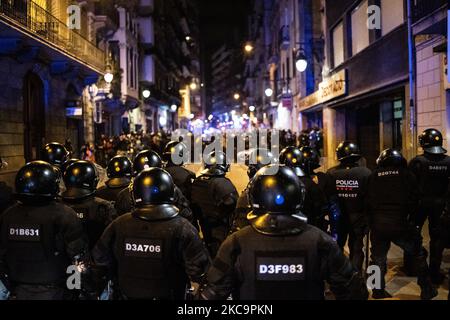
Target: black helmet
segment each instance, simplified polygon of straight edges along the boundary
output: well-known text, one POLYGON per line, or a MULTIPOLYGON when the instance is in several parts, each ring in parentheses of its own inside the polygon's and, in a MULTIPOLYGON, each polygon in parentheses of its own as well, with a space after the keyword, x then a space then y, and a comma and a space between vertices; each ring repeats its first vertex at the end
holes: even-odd
POLYGON ((309 138, 311 145, 319 149, 321 149, 323 146, 323 135, 322 130, 318 128, 315 128, 311 130, 309 134, 309 138))
POLYGON ((394 149, 387 149, 383 151, 382 151, 376 162, 378 167, 406 167, 407 165, 407 161, 400 152, 394 149))
POLYGON ((42 160, 43 160, 53 165, 59 166, 63 165, 63 163, 67 161, 69 156, 69 152, 66 149, 62 144, 55 142, 51 142, 53 143, 48 143, 44 148, 42 152, 42 160))
POLYGON ((143 150, 135 157, 133 165, 134 173, 136 175, 145 169, 151 168, 155 167, 160 168, 162 167, 162 161, 159 155, 155 152, 151 150, 143 150))
POLYGON ((209 154, 208 154, 204 160, 204 169, 201 173, 202 175, 215 176, 224 176, 228 171, 230 167, 228 163, 227 158, 225 153, 221 151, 214 151, 209 154))
POLYGON ((175 141, 170 141, 165 147, 164 151, 163 156, 164 161, 168 163, 181 166, 184 162, 184 156, 187 148, 185 144, 181 142, 175 141), (173 160, 175 159, 176 161, 173 160))
POLYGON ((55 199, 59 192, 60 174, 57 168, 46 162, 42 161, 35 161, 27 164, 18 171, 15 181, 15 185, 16 193, 20 201, 36 203, 36 202, 49 201, 55 199))
POLYGON ((355 143, 349 141, 345 141, 340 143, 336 150, 336 154, 339 161, 357 161, 362 158, 359 148, 355 143))
POLYGON ((419 141, 420 145, 423 149, 425 152, 433 154, 443 154, 447 153, 447 150, 443 148, 443 137, 440 131, 439 131, 435 129, 428 129, 424 131, 423 131, 421 135, 419 137, 419 141))
POLYGON ((178 209, 173 205, 175 194, 175 186, 172 178, 168 172, 160 168, 153 168, 149 169, 145 169, 135 177, 132 183, 132 197, 134 206, 136 209, 133 213, 140 218, 147 220, 158 220, 172 218, 178 214, 178 209))
POLYGON ((69 166, 64 174, 64 182, 67 190, 61 194, 63 198, 69 200, 76 200, 85 198, 95 194, 97 186, 99 179, 98 175, 97 170, 94 164, 88 161, 80 160, 69 166))
POLYGON ((79 159, 73 158, 71 159, 70 159, 64 162, 61 166, 61 171, 63 175, 64 173, 70 165, 78 161, 79 161, 79 159))
POLYGON ((302 155, 301 163, 301 167, 305 172, 309 174, 313 173, 313 171, 321 166, 320 163, 320 157, 318 153, 315 148, 309 147, 301 147, 300 151, 302 155))
POLYGON ((108 187, 114 188, 115 187, 121 187, 125 186, 129 184, 133 173, 132 168, 132 164, 130 160, 125 156, 114 156, 109 162, 107 168, 107 175, 109 179, 106 183, 108 187))
POLYGON ((273 174, 276 165, 270 165, 260 169, 250 183, 250 203, 253 209, 253 213, 258 216, 266 214, 275 215, 291 215, 299 213, 303 204, 301 195, 302 193, 302 186, 294 171, 290 168, 283 165, 279 166, 275 174, 273 174))
POLYGON ((253 149, 248 155, 248 166, 247 173, 250 179, 254 177, 258 170, 259 170, 263 167, 270 164, 275 164, 278 162, 275 156, 269 150, 265 149, 253 149))
POLYGON ((302 131, 299 136, 298 141, 299 139, 299 146, 301 147, 305 146, 309 146, 310 144, 310 137, 308 132, 302 131))
POLYGON ((302 177, 306 175, 305 174, 301 167, 301 162, 302 164, 303 158, 302 153, 299 148, 291 146, 291 147, 284 148, 280 154, 280 164, 283 164, 289 167, 294 170, 294 171, 298 177, 302 177))

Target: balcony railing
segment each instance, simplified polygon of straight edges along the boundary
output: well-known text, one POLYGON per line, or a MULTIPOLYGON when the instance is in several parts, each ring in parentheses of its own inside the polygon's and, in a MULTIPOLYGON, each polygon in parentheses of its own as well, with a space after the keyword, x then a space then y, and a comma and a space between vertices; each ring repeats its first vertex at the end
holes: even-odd
POLYGON ((438 9, 447 4, 447 0, 414 0, 416 1, 412 1, 413 18, 413 22, 416 22, 425 17, 431 14, 438 9))
POLYGON ((94 68, 100 72, 104 70, 105 60, 105 53, 74 30, 70 29, 67 25, 56 18, 49 12, 32 1, 0 1, 0 19, 8 23, 25 30, 26 32, 39 38, 47 42, 68 54, 74 59, 82 62, 94 68))

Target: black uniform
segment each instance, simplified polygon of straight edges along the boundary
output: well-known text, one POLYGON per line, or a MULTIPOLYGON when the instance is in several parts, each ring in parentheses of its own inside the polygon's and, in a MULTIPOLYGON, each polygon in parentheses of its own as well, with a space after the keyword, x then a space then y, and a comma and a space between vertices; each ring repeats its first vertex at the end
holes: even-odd
POLYGON ((78 200, 64 199, 65 204, 72 208, 82 223, 89 240, 89 249, 93 248, 101 236, 105 229, 116 217, 116 212, 112 203, 108 201, 92 196, 87 198, 78 200))
POLYGON ((409 167, 416 176, 418 180, 421 193, 420 195, 421 201, 416 221, 416 225, 421 229, 428 217, 429 224, 430 244, 430 269, 433 275, 438 275, 442 259, 439 247, 440 227, 440 218, 445 207, 446 195, 449 186, 450 168, 450 157, 443 155, 426 153, 415 158, 410 162, 409 167))
POLYGON ((0 182, 0 216, 4 210, 5 211, 9 206, 11 206, 13 203, 12 192, 12 189, 3 182, 0 182))
POLYGON ((175 184, 180 190, 187 199, 190 200, 191 194, 191 190, 193 181, 196 177, 195 173, 183 167, 169 164, 164 169, 171 175, 173 179, 175 184))
POLYGON ((231 230, 231 232, 235 232, 240 230, 249 225, 248 218, 247 220, 247 215, 251 212, 252 208, 250 203, 249 194, 249 185, 243 191, 239 197, 237 201, 233 219, 231 230))
MULTIPOLYGON (((130 188, 126 188, 119 193, 117 201, 115 204, 115 208, 118 216, 123 215, 132 211, 133 207, 130 190, 130 188)), ((175 200, 174 205, 180 210, 179 215, 192 222, 193 220, 193 214, 189 202, 183 194, 179 188, 175 187, 175 200)))
POLYGON ((326 173, 321 172, 313 173, 309 175, 313 182, 317 184, 320 189, 326 200, 326 214, 325 219, 327 220, 325 223, 330 234, 336 241, 338 237, 338 225, 340 216, 341 216, 339 204, 339 200, 333 177, 326 173))
POLYGON ((234 291, 233 299, 248 300, 270 299, 291 300, 295 299, 308 300, 324 300, 324 281, 328 281, 337 299, 367 299, 368 294, 364 282, 334 241, 325 233, 313 226, 308 225, 293 217, 276 216, 271 219, 279 221, 279 226, 284 226, 283 235, 279 231, 272 233, 258 228, 257 219, 249 226, 229 236, 222 245, 208 274, 208 285, 201 295, 206 299, 225 299, 234 291))
POLYGON ((100 187, 96 192, 96 197, 99 198, 103 199, 107 201, 115 203, 118 199, 119 193, 123 191, 124 189, 128 188, 128 185, 127 185, 120 187, 110 187, 107 185, 100 187))
POLYGON ((391 243, 394 243, 415 259, 419 274, 419 285, 423 285, 429 276, 429 271, 426 259, 426 252, 422 245, 422 239, 419 231, 415 228, 413 223, 417 211, 419 200, 419 190, 416 178, 409 169, 395 167, 377 168, 369 178, 368 189, 368 206, 369 222, 371 233, 371 256, 372 264, 379 266, 382 272, 382 285, 381 289, 384 290, 385 286, 384 276, 387 270, 387 256, 391 243))
POLYGON ((315 226, 324 231, 328 230, 327 229, 325 219, 328 214, 328 206, 327 199, 325 194, 316 182, 312 180, 312 178, 306 176, 300 177, 300 181, 304 184, 306 192, 305 195, 305 199, 302 211, 308 219, 308 223, 315 226))
MULTIPOLYGON (((439 238, 437 254, 438 254, 437 259, 442 259, 443 252, 446 248, 450 248, 450 186, 449 189, 447 197, 446 207, 443 214, 442 213, 440 224, 441 228, 440 229, 440 236, 439 238)), ((449 281, 449 285, 450 283, 450 267, 448 271, 449 281)), ((448 298, 450 301, 450 291, 449 294, 448 298)))
POLYGON ((211 256, 215 256, 220 245, 225 239, 230 231, 234 211, 236 207, 236 202, 238 198, 238 194, 236 189, 232 182, 224 176, 200 175, 194 182, 192 186, 192 206, 195 216, 198 220, 203 232, 204 238, 210 252, 211 256))
POLYGON ((361 167, 354 163, 343 163, 327 171, 332 178, 335 184, 335 188, 339 199, 339 205, 341 212, 341 216, 338 225, 338 243, 342 250, 349 237, 350 258, 357 269, 361 271, 364 260, 364 254, 363 250, 364 244, 364 237, 367 231, 367 219, 365 211, 365 198, 367 194, 367 181, 372 171, 364 167, 361 167))
POLYGON ((135 179, 133 183, 132 194, 133 204, 136 209, 116 219, 106 230, 93 252, 93 256, 97 265, 107 267, 114 276, 122 298, 127 299, 169 299, 180 300, 186 298, 186 291, 189 280, 201 283, 209 264, 209 257, 196 229, 185 219, 178 216, 179 210, 173 205, 174 195, 174 183, 169 173, 159 168, 153 168, 141 172, 135 179))
POLYGON ((59 300, 65 298, 66 288, 67 269, 73 262, 76 257, 83 257, 87 251, 87 240, 84 234, 82 226, 74 211, 66 205, 52 201, 44 205, 36 206, 17 204, 8 209, 0 218, 0 274, 7 274, 10 282, 12 298, 20 300, 40 299, 38 300, 59 300))

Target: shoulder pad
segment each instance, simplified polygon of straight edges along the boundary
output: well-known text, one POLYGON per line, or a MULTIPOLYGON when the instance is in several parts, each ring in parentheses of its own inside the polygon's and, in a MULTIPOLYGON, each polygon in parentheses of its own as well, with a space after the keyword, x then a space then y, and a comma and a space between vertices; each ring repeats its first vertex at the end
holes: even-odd
POLYGON ((170 220, 178 216, 179 210, 178 208, 172 205, 164 204, 166 205, 150 205, 140 208, 136 209, 132 212, 132 216, 135 218, 146 221, 157 221, 170 220))
POLYGON ((251 221, 250 222, 252 226, 257 232, 265 235, 274 236, 285 236, 296 235, 302 233, 305 229, 307 225, 307 219, 304 215, 300 213, 297 215, 276 215, 264 214, 264 215, 255 217, 251 211, 246 218, 251 221))

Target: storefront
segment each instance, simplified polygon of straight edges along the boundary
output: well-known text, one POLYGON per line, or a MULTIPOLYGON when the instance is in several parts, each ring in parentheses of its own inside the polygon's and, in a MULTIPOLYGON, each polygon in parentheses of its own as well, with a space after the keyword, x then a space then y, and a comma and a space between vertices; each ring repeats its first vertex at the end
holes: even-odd
POLYGON ((380 88, 365 92, 350 92, 348 84, 351 80, 348 76, 347 70, 342 70, 319 84, 319 90, 307 97, 298 101, 300 113, 299 120, 301 129, 321 128, 324 132, 326 167, 330 167, 336 163, 334 152, 337 145, 343 140, 351 140, 358 144, 369 168, 374 168, 378 156, 381 150, 388 148, 395 148, 401 151, 405 148, 404 134, 407 124, 404 120, 407 114, 405 106, 406 86, 406 80, 392 83, 380 88))

